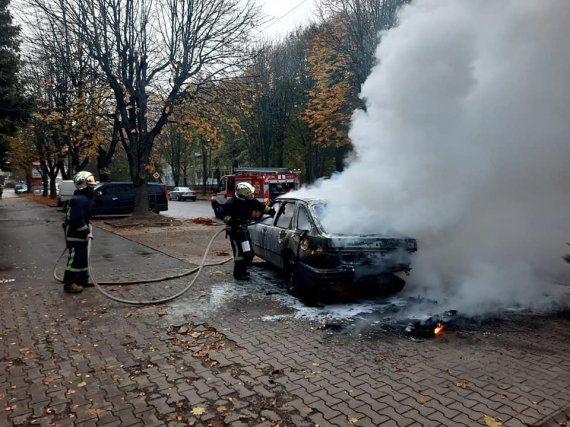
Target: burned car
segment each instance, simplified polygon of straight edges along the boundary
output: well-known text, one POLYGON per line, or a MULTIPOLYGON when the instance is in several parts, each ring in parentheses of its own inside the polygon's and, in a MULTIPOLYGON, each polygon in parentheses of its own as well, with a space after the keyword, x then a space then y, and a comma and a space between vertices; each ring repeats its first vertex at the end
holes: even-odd
POLYGON ((254 253, 285 273, 289 292, 300 297, 322 296, 326 295, 342 297, 353 296, 362 292, 375 290, 383 294, 390 294, 400 291, 405 283, 401 273, 407 274, 410 270, 411 254, 417 250, 417 241, 412 238, 371 234, 340 234, 327 231, 322 224, 323 213, 326 208, 326 201, 285 195, 278 197, 272 206, 276 211, 274 218, 268 217, 249 227, 254 253))

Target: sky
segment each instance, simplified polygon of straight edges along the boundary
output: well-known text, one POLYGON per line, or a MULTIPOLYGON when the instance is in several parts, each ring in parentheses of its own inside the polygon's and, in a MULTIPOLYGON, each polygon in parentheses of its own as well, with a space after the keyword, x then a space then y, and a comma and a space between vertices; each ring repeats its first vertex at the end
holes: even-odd
POLYGON ((307 25, 313 19, 316 8, 316 0, 258 0, 258 4, 262 7, 268 22, 260 27, 260 33, 265 37, 271 39, 277 39, 285 36, 297 27, 307 25))

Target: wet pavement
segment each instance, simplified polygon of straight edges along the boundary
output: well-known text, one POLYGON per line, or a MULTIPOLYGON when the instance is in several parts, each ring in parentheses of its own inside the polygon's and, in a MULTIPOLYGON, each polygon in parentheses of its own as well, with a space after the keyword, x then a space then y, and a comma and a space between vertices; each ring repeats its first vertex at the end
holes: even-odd
MULTIPOLYGON (((441 314, 436 303, 401 297, 364 299, 350 303, 307 307, 286 293, 280 274, 257 262, 250 283, 234 283, 231 274, 232 263, 205 268, 188 291, 174 301, 159 305, 138 306, 119 303, 90 288, 77 295, 66 294, 52 276, 54 263, 64 247, 59 211, 18 198, 0 201, 0 425, 125 426, 137 425, 256 426, 465 426, 484 425, 525 426, 529 425, 560 426, 567 421, 570 408, 570 314, 563 310, 547 315, 512 311, 495 318, 471 319, 451 315, 441 336, 412 335, 406 329, 414 319, 424 320, 421 313, 441 314), (429 311, 417 312, 418 302, 429 311)), ((194 276, 187 273, 197 266, 97 228, 92 255, 94 271, 106 292, 121 298, 150 300, 177 293, 188 287, 194 276), (125 285, 120 282, 174 275, 183 277, 152 283, 125 285)))

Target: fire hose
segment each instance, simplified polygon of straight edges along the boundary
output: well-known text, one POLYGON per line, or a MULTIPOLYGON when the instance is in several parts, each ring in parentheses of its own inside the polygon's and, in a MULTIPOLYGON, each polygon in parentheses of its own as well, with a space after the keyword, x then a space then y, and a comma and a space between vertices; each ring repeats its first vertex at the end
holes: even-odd
MULTIPOLYGON (((216 237, 227 230, 224 228, 215 233, 207 246, 199 266, 187 272, 180 274, 156 279, 131 281, 129 282, 114 283, 97 282, 91 266, 91 262, 88 262, 89 270, 89 275, 94 286, 98 291, 108 298, 117 302, 134 305, 142 305, 161 304, 176 299, 188 291, 194 285, 204 266, 210 266, 221 265, 229 262, 232 258, 227 259, 219 262, 207 264, 205 262, 210 250, 212 244, 216 237), (149 300, 130 300, 118 297, 109 293, 103 289, 102 284, 118 284, 122 285, 131 284, 139 284, 157 282, 179 278, 189 275, 195 273, 197 273, 189 284, 180 291, 175 294, 165 298, 149 300)), ((54 279, 63 283, 63 279, 57 276, 57 265, 67 250, 66 247, 57 260, 54 266, 53 275, 54 279)), ((92 238, 88 238, 88 261, 90 258, 91 246, 92 242, 92 238)))

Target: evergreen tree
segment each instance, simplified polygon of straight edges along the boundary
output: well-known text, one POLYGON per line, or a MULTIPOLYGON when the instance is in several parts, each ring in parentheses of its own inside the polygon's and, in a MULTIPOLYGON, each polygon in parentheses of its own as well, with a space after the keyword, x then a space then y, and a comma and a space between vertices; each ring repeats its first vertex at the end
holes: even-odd
POLYGON ((5 156, 8 149, 8 143, 6 137, 14 134, 18 124, 26 115, 29 105, 27 100, 23 95, 22 88, 18 79, 19 59, 18 55, 19 47, 19 27, 13 25, 11 15, 8 9, 10 0, 0 0, 0 169, 5 165, 5 156))

